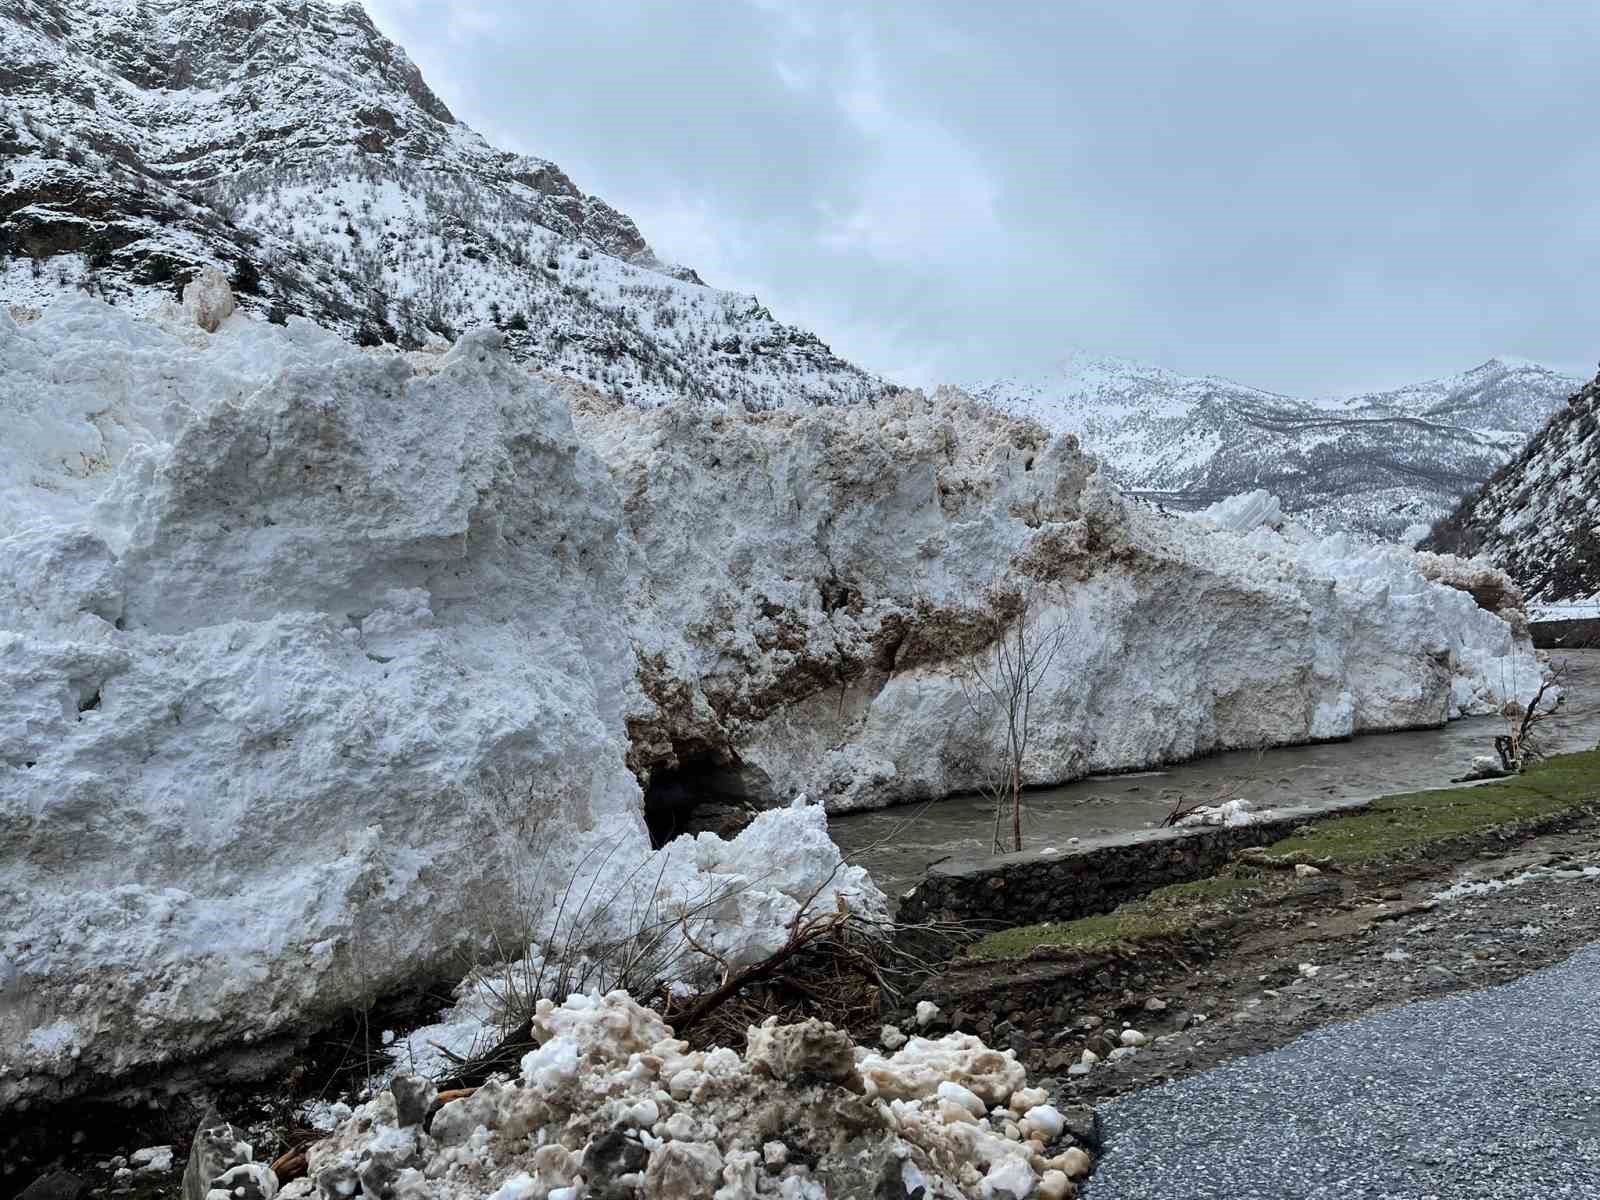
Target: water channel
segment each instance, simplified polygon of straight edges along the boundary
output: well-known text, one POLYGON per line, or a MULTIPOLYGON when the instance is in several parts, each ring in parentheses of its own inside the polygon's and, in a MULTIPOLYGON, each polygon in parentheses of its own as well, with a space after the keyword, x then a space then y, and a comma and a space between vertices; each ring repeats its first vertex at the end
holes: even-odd
MULTIPOLYGON (((1179 795, 1191 800, 1246 798, 1256 810, 1291 804, 1334 803, 1444 786, 1467 770, 1473 756, 1493 753, 1493 737, 1506 731, 1501 717, 1467 717, 1435 729, 1364 735, 1345 741, 1253 751, 1229 752, 1156 770, 1087 778, 1064 786, 1033 790, 1024 795, 1024 845, 1032 850, 1066 845, 1069 838, 1139 829, 1161 824, 1179 795)), ((833 839, 854 862, 866 868, 891 897, 916 884, 930 864, 947 859, 979 859, 989 856, 995 817, 990 803, 978 795, 959 795, 935 801, 829 818, 833 839)), ((1554 752, 1593 748, 1600 739, 1600 650, 1575 650, 1553 655, 1566 663, 1566 699, 1549 743, 1554 752)))

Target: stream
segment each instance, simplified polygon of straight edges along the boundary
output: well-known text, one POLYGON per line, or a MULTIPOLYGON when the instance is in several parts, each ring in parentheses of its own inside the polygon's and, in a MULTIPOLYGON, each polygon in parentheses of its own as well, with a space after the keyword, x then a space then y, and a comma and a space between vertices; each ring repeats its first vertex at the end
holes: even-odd
MULTIPOLYGON (((1243 797, 1257 810, 1291 804, 1329 804, 1444 786, 1467 771, 1473 756, 1493 753, 1493 737, 1506 731, 1499 716, 1466 717, 1436 729, 1363 735, 1344 741, 1261 750, 1231 751, 1161 769, 1090 777, 1063 786, 1033 789, 1024 794, 1023 827, 1025 849, 1042 849, 1065 845, 1069 838, 1136 830, 1161 824, 1179 796, 1206 803, 1243 797)), ((990 856, 995 812, 983 797, 968 793, 934 801, 830 818, 831 837, 852 861, 866 868, 886 893, 895 898, 920 880, 929 865, 945 859, 977 859, 990 856)), ((1552 753, 1593 748, 1600 739, 1600 649, 1557 653, 1553 659, 1568 663, 1562 714, 1547 725, 1552 753)), ((1009 836, 1009 817, 1001 836, 1009 836)))

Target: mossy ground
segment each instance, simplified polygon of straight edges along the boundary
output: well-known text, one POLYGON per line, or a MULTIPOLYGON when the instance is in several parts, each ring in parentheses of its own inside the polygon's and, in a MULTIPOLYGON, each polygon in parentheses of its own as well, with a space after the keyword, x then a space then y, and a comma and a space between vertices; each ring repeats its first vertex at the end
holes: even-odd
POLYGON ((1068 922, 1051 922, 999 931, 986 937, 967 950, 970 957, 986 959, 1007 959, 1023 957, 1038 950, 1053 949, 1092 952, 1123 945, 1177 938, 1202 918, 1243 906, 1267 885, 1261 879, 1220 876, 1166 886, 1109 914, 1086 917, 1068 922))
MULTIPOLYGON (((1319 860, 1349 868, 1415 857, 1431 846, 1600 802, 1600 750, 1558 756, 1502 782, 1389 796, 1375 800, 1362 812, 1317 822, 1292 836, 1266 847, 1263 853, 1291 861, 1319 860)), ((967 949, 968 957, 985 960, 1020 959, 1039 951, 1103 951, 1114 947, 1176 938, 1207 916, 1245 910, 1273 887, 1273 880, 1225 874, 1163 887, 1108 914, 1014 928, 991 933, 967 949)))
POLYGON ((1600 750, 1561 755, 1532 767, 1520 775, 1500 782, 1390 796, 1373 801, 1364 812, 1312 824, 1305 831, 1264 848, 1267 855, 1328 860, 1345 866, 1412 857, 1433 844, 1556 813, 1600 801, 1600 750))
POLYGON ((1055 949, 1086 951, 1104 950, 1116 945, 1172 936, 1181 928, 1182 922, 1172 915, 1163 916, 1119 910, 1111 914, 1098 915, 1061 923, 1051 922, 999 931, 988 935, 968 949, 968 957, 983 959, 1011 959, 1024 957, 1038 950, 1055 949))

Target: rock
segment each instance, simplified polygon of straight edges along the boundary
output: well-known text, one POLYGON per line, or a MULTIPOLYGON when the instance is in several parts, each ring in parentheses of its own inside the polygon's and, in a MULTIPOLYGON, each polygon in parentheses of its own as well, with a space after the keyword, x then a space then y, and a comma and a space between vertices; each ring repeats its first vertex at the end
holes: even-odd
POLYGON ((211 1115, 203 1118, 192 1147, 182 1184, 185 1200, 198 1196, 213 1200, 217 1192, 221 1192, 237 1200, 271 1200, 279 1191, 280 1181, 268 1164, 255 1162, 251 1145, 238 1139, 238 1131, 211 1115))
POLYGON ((402 1074, 396 1076, 390 1081, 389 1090, 394 1098, 399 1126, 403 1128, 423 1123, 438 1094, 438 1090, 431 1080, 418 1076, 402 1074))
POLYGON ((163 1174, 173 1170, 174 1152, 171 1146, 143 1148, 135 1152, 130 1159, 131 1165, 143 1173, 152 1174, 163 1174))
POLYGON ((69 1171, 57 1169, 46 1173, 37 1178, 18 1194, 17 1200, 78 1200, 85 1195, 87 1185, 83 1179, 69 1171))
POLYGON ((930 1001, 924 1000, 917 1003, 915 1011, 915 1021, 919 1028, 926 1028, 935 1022, 942 1015, 939 1006, 930 1001))
POLYGON ((1317 965, 1309 963, 1300 963, 1298 966, 1298 973, 1305 978, 1314 978, 1320 973, 1321 967, 1317 965))
POLYGON ((1168 1002, 1160 998, 1152 996, 1145 1001, 1144 1010, 1151 1012, 1160 1012, 1165 1011, 1168 1007, 1168 1002))
POLYGON ((1092 1064, 1100 1061, 1101 1057, 1092 1050, 1086 1048, 1082 1051, 1081 1060, 1084 1064, 1092 1064))
POLYGON ((887 1050, 892 1051, 897 1050, 903 1046, 907 1040, 907 1036, 896 1026, 889 1023, 881 1027, 880 1036, 880 1044, 887 1050))
POLYGON ((192 281, 185 285, 182 295, 182 307, 198 327, 208 333, 215 333, 236 308, 235 300, 226 277, 215 266, 202 269, 192 281))
POLYGON ((582 1172, 590 1190, 591 1200, 637 1200, 638 1190, 632 1183, 623 1183, 622 1177, 643 1172, 649 1163, 649 1153, 634 1135, 617 1128, 596 1139, 585 1149, 582 1159, 582 1172))
POLYGON ((1314 866, 1304 863, 1297 863, 1294 868, 1295 875, 1300 878, 1306 878, 1318 876, 1322 874, 1321 870, 1314 866))
POLYGON ((1125 1047, 1139 1047, 1148 1043, 1149 1039, 1145 1034, 1136 1029, 1129 1028, 1122 1031, 1120 1035, 1121 1045, 1125 1047))
POLYGON ((1087 1076, 1091 1070, 1091 1066, 1087 1063, 1079 1063, 1071 1066, 1067 1069, 1067 1075, 1075 1077, 1080 1077, 1087 1076))
POLYGON ((1118 1061, 1135 1056, 1138 1052, 1138 1048, 1133 1046, 1121 1046, 1111 1052, 1109 1056, 1109 1061, 1118 1061))
POLYGON ((1098 1151, 1101 1146, 1100 1124, 1098 1114, 1092 1106, 1085 1104, 1072 1104, 1057 1106, 1064 1123, 1065 1132, 1072 1136, 1076 1142, 1092 1151, 1098 1151))

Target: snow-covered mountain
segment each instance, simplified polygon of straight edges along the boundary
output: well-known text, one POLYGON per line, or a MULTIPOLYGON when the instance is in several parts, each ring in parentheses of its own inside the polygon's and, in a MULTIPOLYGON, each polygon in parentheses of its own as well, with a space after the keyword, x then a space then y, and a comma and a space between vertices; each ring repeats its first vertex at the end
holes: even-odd
POLYGON ((845 403, 882 390, 882 382, 838 358, 813 334, 778 322, 754 297, 708 287, 689 269, 660 262, 630 218, 579 190, 555 163, 496 150, 453 116, 400 48, 380 35, 360 6, 272 0, 0 0, 0 302, 35 310, 60 292, 81 289, 142 312, 159 305, 207 264, 231 274, 243 305, 279 319, 299 313, 359 341, 417 345, 490 320, 505 329, 514 354, 532 365, 642 403, 697 398, 763 408, 789 402, 845 403))
POLYGON ((1484 554, 1508 572, 1533 600, 1551 606, 1600 598, 1600 379, 1599 375, 1561 405, 1515 459, 1494 473, 1485 484, 1436 525, 1424 545, 1431 549, 1484 554))
POLYGON ((1392 538, 1412 524, 1431 522, 1510 457, 1579 381, 1533 363, 1496 358, 1458 376, 1337 400, 1311 400, 1266 392, 1216 377, 1186 377, 1158 367, 1079 353, 1045 376, 982 382, 972 390, 981 398, 1079 437, 1088 449, 1100 455, 1129 491, 1185 509, 1258 488, 1277 494, 1296 519, 1319 529, 1351 529, 1392 538))

